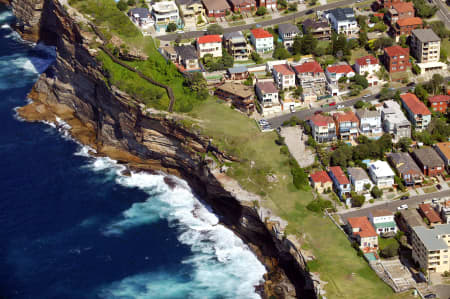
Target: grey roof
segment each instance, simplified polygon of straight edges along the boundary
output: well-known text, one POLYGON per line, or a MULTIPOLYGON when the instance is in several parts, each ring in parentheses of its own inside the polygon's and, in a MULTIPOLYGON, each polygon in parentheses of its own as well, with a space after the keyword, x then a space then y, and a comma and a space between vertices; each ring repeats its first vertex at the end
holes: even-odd
POLYGON ((412 172, 414 173, 421 174, 421 170, 420 169, 408 153, 400 152, 396 153, 393 153, 387 154, 388 158, 389 158, 396 169, 401 173, 408 173, 412 172))
POLYGON ((140 18, 145 18, 151 15, 148 9, 146 8, 132 8, 134 9, 130 9, 128 13, 130 14, 128 15, 139 15, 140 18))
POLYGON ((328 20, 324 19, 320 20, 307 19, 302 23, 303 29, 303 31, 306 33, 308 29, 309 29, 327 28, 331 26, 329 26, 328 20))
POLYGON ((228 68, 228 72, 231 74, 247 72, 248 70, 246 66, 236 66, 238 67, 228 68))
POLYGON ((265 82, 257 82, 256 84, 256 88, 260 90, 262 94, 274 93, 278 93, 278 90, 273 82, 269 81, 265 82))
POLYGON ((174 46, 175 50, 179 56, 183 59, 198 59, 196 51, 194 46, 190 45, 184 45, 182 46, 174 46))
POLYGON ((356 181, 363 180, 369 180, 369 178, 365 170, 359 167, 349 167, 347 170, 348 173, 351 178, 356 181))
POLYGON ((341 21, 346 21, 346 20, 350 21, 354 21, 356 20, 355 18, 353 9, 351 8, 345 7, 347 8, 337 8, 330 10, 325 13, 330 14, 332 14, 335 18, 336 20, 341 21))
POLYGON ((429 167, 430 168, 437 167, 441 166, 442 168, 444 166, 444 162, 434 149, 430 147, 422 147, 424 148, 420 148, 413 151, 413 155, 425 166, 429 167))
POLYGON ((226 40, 236 38, 243 38, 244 36, 242 32, 240 31, 236 31, 234 32, 224 33, 223 36, 223 40, 226 40))
POLYGON ((421 42, 431 42, 440 41, 441 39, 436 35, 432 29, 416 29, 412 31, 412 34, 418 38, 421 42))
POLYGON ((372 111, 367 109, 358 109, 356 112, 357 117, 361 120, 363 118, 381 117, 381 113, 380 112, 376 110, 372 111))
POLYGON ((280 24, 278 27, 278 31, 280 35, 283 35, 287 33, 296 33, 296 34, 300 33, 300 31, 297 26, 294 25, 290 23, 285 23, 287 24, 280 24))
POLYGON ((450 224, 442 224, 440 225, 435 225, 433 229, 428 229, 422 226, 413 227, 413 229, 419 238, 428 250, 429 251, 448 249, 447 242, 440 238, 437 238, 441 235, 450 234, 450 224))

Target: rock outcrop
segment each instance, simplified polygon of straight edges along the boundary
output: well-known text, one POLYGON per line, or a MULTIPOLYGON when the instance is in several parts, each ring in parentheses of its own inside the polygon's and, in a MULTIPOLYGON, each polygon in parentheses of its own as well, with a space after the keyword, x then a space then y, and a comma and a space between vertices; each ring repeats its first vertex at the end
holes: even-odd
POLYGON ((71 134, 82 143, 89 145, 95 150, 97 155, 106 155, 127 165, 132 170, 163 171, 186 179, 201 199, 211 206, 215 213, 219 215, 223 223, 237 234, 250 246, 265 265, 268 271, 263 293, 265 297, 290 298, 295 297, 316 298, 311 279, 302 256, 295 247, 282 234, 282 221, 272 217, 268 211, 264 211, 241 199, 225 187, 220 180, 223 175, 212 170, 211 162, 204 158, 206 152, 212 152, 220 161, 233 159, 212 146, 208 137, 202 136, 183 127, 177 116, 158 111, 145 110, 140 103, 125 93, 107 84, 106 76, 86 42, 93 34, 84 33, 56 0, 12 0, 11 6, 18 20, 16 27, 25 39, 36 41, 43 41, 56 47, 57 53, 56 61, 46 72, 42 74, 29 95, 33 102, 19 110, 19 114, 30 121, 46 120, 55 121, 57 117, 63 119, 72 127, 71 134))

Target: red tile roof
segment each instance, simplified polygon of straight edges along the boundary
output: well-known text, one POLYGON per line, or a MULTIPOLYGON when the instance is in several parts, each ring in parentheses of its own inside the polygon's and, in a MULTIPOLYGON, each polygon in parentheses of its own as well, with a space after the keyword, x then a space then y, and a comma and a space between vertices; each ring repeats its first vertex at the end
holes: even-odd
POLYGON ((353 70, 350 66, 350 65, 345 64, 347 65, 341 65, 331 66, 327 68, 327 71, 330 73, 343 73, 347 74, 348 73, 353 72, 353 70))
POLYGON ((323 73, 324 71, 320 65, 317 61, 311 61, 313 62, 308 62, 304 63, 301 65, 295 66, 294 68, 297 73, 323 73))
POLYGON ((375 13, 374 16, 376 17, 383 18, 384 17, 384 13, 375 13))
POLYGON ((352 234, 357 235, 358 235, 362 238, 371 237, 377 237, 376 231, 366 216, 361 216, 363 217, 352 217, 347 219, 352 229, 357 228, 361 229, 360 230, 359 232, 355 232, 352 234))
POLYGON ((428 99, 430 103, 434 103, 434 102, 438 103, 439 102, 447 102, 447 104, 450 100, 450 96, 448 95, 438 95, 434 96, 428 98, 430 99, 428 99))
POLYGON ((268 38, 273 36, 267 31, 261 28, 256 28, 251 30, 252 35, 256 38, 268 38))
POLYGON ((414 94, 410 93, 405 93, 407 94, 401 94, 400 96, 404 104, 408 107, 411 112, 415 114, 430 115, 431 113, 424 103, 419 100, 414 94))
POLYGON ((332 182, 331 178, 329 176, 326 171, 318 171, 316 172, 311 174, 310 176, 312 181, 316 183, 320 182, 321 183, 332 182))
POLYGON ((436 211, 432 208, 430 204, 419 204, 419 208, 422 214, 428 219, 430 223, 440 223, 441 221, 440 217, 439 216, 436 211))
POLYGON ((417 17, 410 17, 402 19, 401 19, 397 21, 398 26, 402 27, 406 26, 421 25, 423 23, 421 18, 417 17))
POLYGON ((292 70, 289 65, 285 64, 279 64, 281 65, 277 65, 273 66, 274 70, 278 73, 282 73, 281 74, 286 76, 288 75, 292 75, 296 74, 292 70))
POLYGON ((385 48, 384 49, 385 52, 388 56, 393 57, 391 56, 409 55, 409 48, 402 48, 401 46, 395 45, 397 46, 393 46, 385 48))
POLYGON ((368 55, 366 56, 361 57, 357 59, 356 58, 356 63, 361 66, 362 65, 368 65, 379 64, 379 62, 377 58, 376 58, 372 55, 368 55))
POLYGON ((274 83, 269 81, 270 82, 258 82, 256 83, 256 87, 260 89, 262 92, 263 93, 278 93, 278 89, 276 87, 274 83))
POLYGON ((358 122, 358 119, 355 113, 351 111, 349 111, 345 113, 335 113, 333 116, 333 117, 338 123, 343 122, 358 122))
POLYGON ((350 184, 350 183, 347 177, 340 166, 333 166, 329 168, 332 173, 337 180, 340 185, 350 184))
POLYGON ((410 11, 414 14, 414 6, 412 2, 399 2, 397 3, 393 3, 392 5, 395 10, 399 13, 404 13, 410 11))
POLYGON ((199 44, 210 43, 221 43, 222 41, 222 39, 220 35, 206 35, 198 38, 197 40, 199 44))
POLYGON ((316 115, 315 115, 308 117, 308 120, 312 121, 315 126, 328 126, 328 124, 333 123, 334 123, 332 117, 324 115, 318 114, 316 115))

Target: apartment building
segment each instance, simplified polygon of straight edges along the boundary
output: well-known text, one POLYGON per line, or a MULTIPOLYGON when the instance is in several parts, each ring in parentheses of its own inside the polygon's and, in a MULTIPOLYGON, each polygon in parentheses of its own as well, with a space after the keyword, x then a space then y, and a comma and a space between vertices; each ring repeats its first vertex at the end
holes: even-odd
POLYGON ((430 102, 430 107, 433 111, 437 112, 446 113, 448 108, 448 105, 450 101, 450 95, 435 95, 437 96, 432 96, 428 98, 429 104, 430 102))
POLYGON ((384 48, 384 63, 387 70, 391 73, 397 72, 404 71, 408 70, 411 66, 409 59, 409 48, 403 48, 398 45, 384 48))
POLYGON ((356 115, 359 121, 359 130, 360 134, 367 135, 379 135, 382 133, 382 129, 381 114, 380 112, 376 110, 372 111, 367 109, 359 109, 357 110, 356 111, 356 115))
POLYGON ((440 58, 440 47, 441 39, 435 34, 433 30, 429 29, 416 29, 412 31, 410 44, 411 46, 411 51, 412 55, 416 58, 418 62, 418 66, 424 71, 434 70, 446 68, 446 64, 439 62, 440 58))
POLYGON ((278 32, 279 36, 281 39, 284 46, 284 47, 289 48, 293 46, 294 40, 297 36, 301 36, 301 33, 298 27, 290 23, 287 23, 283 24, 279 24, 278 27, 278 32))
POLYGON ((308 117, 307 119, 312 131, 312 135, 315 141, 320 143, 333 141, 336 140, 336 127, 332 117, 324 115, 318 114, 308 117))
POLYGON ((325 93, 326 79, 324 71, 320 65, 317 61, 308 61, 293 67, 294 70, 297 75, 297 79, 300 85, 303 89, 312 88, 317 95, 321 95, 325 93))
POLYGON ((251 29, 251 42, 255 48, 256 53, 264 53, 272 51, 274 49, 273 42, 273 36, 267 31, 261 28, 251 29))
POLYGON ((270 81, 266 82, 257 82, 255 86, 256 94, 262 111, 262 115, 265 116, 270 114, 275 113, 281 112, 281 106, 279 100, 278 90, 273 82, 270 81))
POLYGON ((386 15, 386 19, 393 27, 398 20, 413 17, 415 16, 414 11, 414 6, 412 2, 399 2, 401 3, 396 3, 392 4, 392 8, 388 9, 386 15))
POLYGON ((198 38, 197 39, 197 46, 198 56, 202 59, 205 55, 210 54, 214 57, 221 57, 222 55, 222 39, 220 35, 205 35, 198 38))
POLYGON ((384 101, 381 113, 384 131, 388 133, 393 135, 393 141, 397 142, 403 137, 411 138, 411 124, 405 116, 398 103, 392 100, 384 101))
POLYGON ((410 36, 413 30, 415 29, 422 28, 423 26, 423 22, 421 18, 417 17, 410 17, 406 18, 400 19, 395 23, 395 25, 391 27, 390 34, 394 37, 397 42, 398 40, 401 35, 410 36))
POLYGON ((415 94, 410 93, 406 93, 400 95, 402 101, 402 105, 407 112, 408 117, 411 122, 415 127, 415 130, 421 131, 427 128, 431 121, 431 113, 424 103, 419 100, 415 94))
POLYGON ((395 174, 389 166, 387 162, 379 160, 376 161, 368 164, 368 168, 369 174, 372 180, 377 187, 381 189, 386 188, 391 188, 394 183, 394 178, 395 174))
POLYGON ((277 65, 273 66, 272 73, 274 77, 276 83, 279 89, 285 90, 287 89, 294 88, 295 86, 295 73, 288 64, 279 64, 281 65, 277 65))
POLYGON ((337 34, 343 34, 349 37, 356 37, 359 31, 359 27, 355 17, 354 10, 351 8, 336 8, 325 12, 325 15, 331 23, 332 27, 337 34))
POLYGON ((246 39, 241 31, 235 31, 237 32, 224 33, 223 38, 224 46, 227 51, 236 61, 243 60, 248 60, 252 50, 251 46, 247 43, 246 39))

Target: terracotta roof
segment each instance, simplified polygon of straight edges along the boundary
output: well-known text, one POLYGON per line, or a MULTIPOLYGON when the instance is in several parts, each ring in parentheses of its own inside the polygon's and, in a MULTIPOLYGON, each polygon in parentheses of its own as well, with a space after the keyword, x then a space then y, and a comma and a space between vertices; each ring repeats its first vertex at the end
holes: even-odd
POLYGON ((328 67, 327 70, 330 73, 348 73, 353 72, 353 69, 349 66, 351 65, 346 64, 344 65, 337 65, 328 67))
POLYGON ((358 235, 362 238, 371 237, 376 237, 377 235, 375 230, 371 224, 366 216, 361 216, 363 217, 352 217, 347 219, 349 224, 353 228, 359 228, 360 230, 359 232, 355 232, 352 234, 357 235, 358 235))
POLYGON ((210 43, 221 43, 222 41, 221 36, 219 35, 206 35, 198 38, 197 41, 199 44, 210 43))
POLYGON ((419 100, 414 94, 410 93, 405 93, 407 94, 401 94, 400 96, 403 102, 409 109, 412 113, 417 114, 427 115, 431 115, 431 113, 424 103, 419 100))
POLYGON ((393 214, 392 212, 386 209, 378 209, 380 210, 376 210, 372 212, 371 213, 373 217, 379 217, 388 216, 392 216, 393 214))
POLYGON ((347 177, 340 166, 333 166, 329 168, 332 173, 337 180, 340 185, 350 184, 350 183, 347 177))
POLYGON ((332 182, 331 178, 329 176, 326 171, 318 171, 316 172, 311 174, 310 176, 312 181, 315 182, 322 182, 320 183, 332 182))
POLYGON ((279 64, 281 65, 277 65, 273 66, 273 68, 277 73, 281 73, 281 74, 286 76, 288 75, 292 75, 296 74, 292 70, 289 65, 285 64, 279 64))
POLYGON ((256 87, 261 90, 261 92, 265 94, 270 93, 278 93, 278 91, 274 83, 269 81, 270 82, 258 82, 256 83, 256 87))
POLYGON ((440 142, 442 143, 437 143, 435 146, 442 152, 447 159, 450 159, 450 142, 440 142))
POLYGON ((375 13, 374 16, 376 17, 383 18, 384 17, 384 13, 375 13))
POLYGON ((409 55, 409 48, 402 48, 401 46, 395 45, 397 46, 393 46, 385 48, 384 49, 384 50, 387 55, 392 57, 393 56, 405 55, 409 55))
POLYGON ((361 58, 356 59, 356 63, 359 65, 368 65, 379 64, 379 63, 378 59, 371 55, 366 55, 368 56, 359 57, 361 58))
POLYGON ((256 38, 266 38, 273 37, 269 32, 261 28, 256 28, 251 30, 252 35, 256 38))
POLYGON ((450 100, 450 96, 448 95, 437 95, 435 96, 429 97, 429 99, 428 99, 430 103, 439 102, 447 102, 447 104, 450 100))
POLYGON ((351 111, 349 111, 345 113, 335 113, 333 116, 333 117, 338 123, 343 122, 350 122, 348 121, 354 122, 358 122, 358 119, 355 113, 351 111))
POLYGON ((422 25, 422 19, 418 17, 410 17, 402 19, 401 19, 397 21, 397 25, 401 27, 408 26, 418 25, 422 25))
POLYGON ((430 223, 440 223, 441 221, 440 217, 439 216, 436 211, 432 208, 430 204, 419 204, 419 208, 422 214, 428 219, 430 223))
POLYGON ((392 6, 398 13, 404 13, 409 11, 413 12, 413 16, 414 14, 414 6, 412 2, 400 2, 398 3, 393 3, 392 6))
POLYGON ((326 126, 330 123, 334 123, 332 117, 324 115, 318 114, 316 115, 315 115, 308 117, 308 120, 312 121, 316 126, 326 126))
POLYGON ((323 73, 324 71, 320 65, 317 61, 310 61, 312 62, 307 62, 300 65, 295 66, 294 68, 297 74, 298 73, 323 73))

